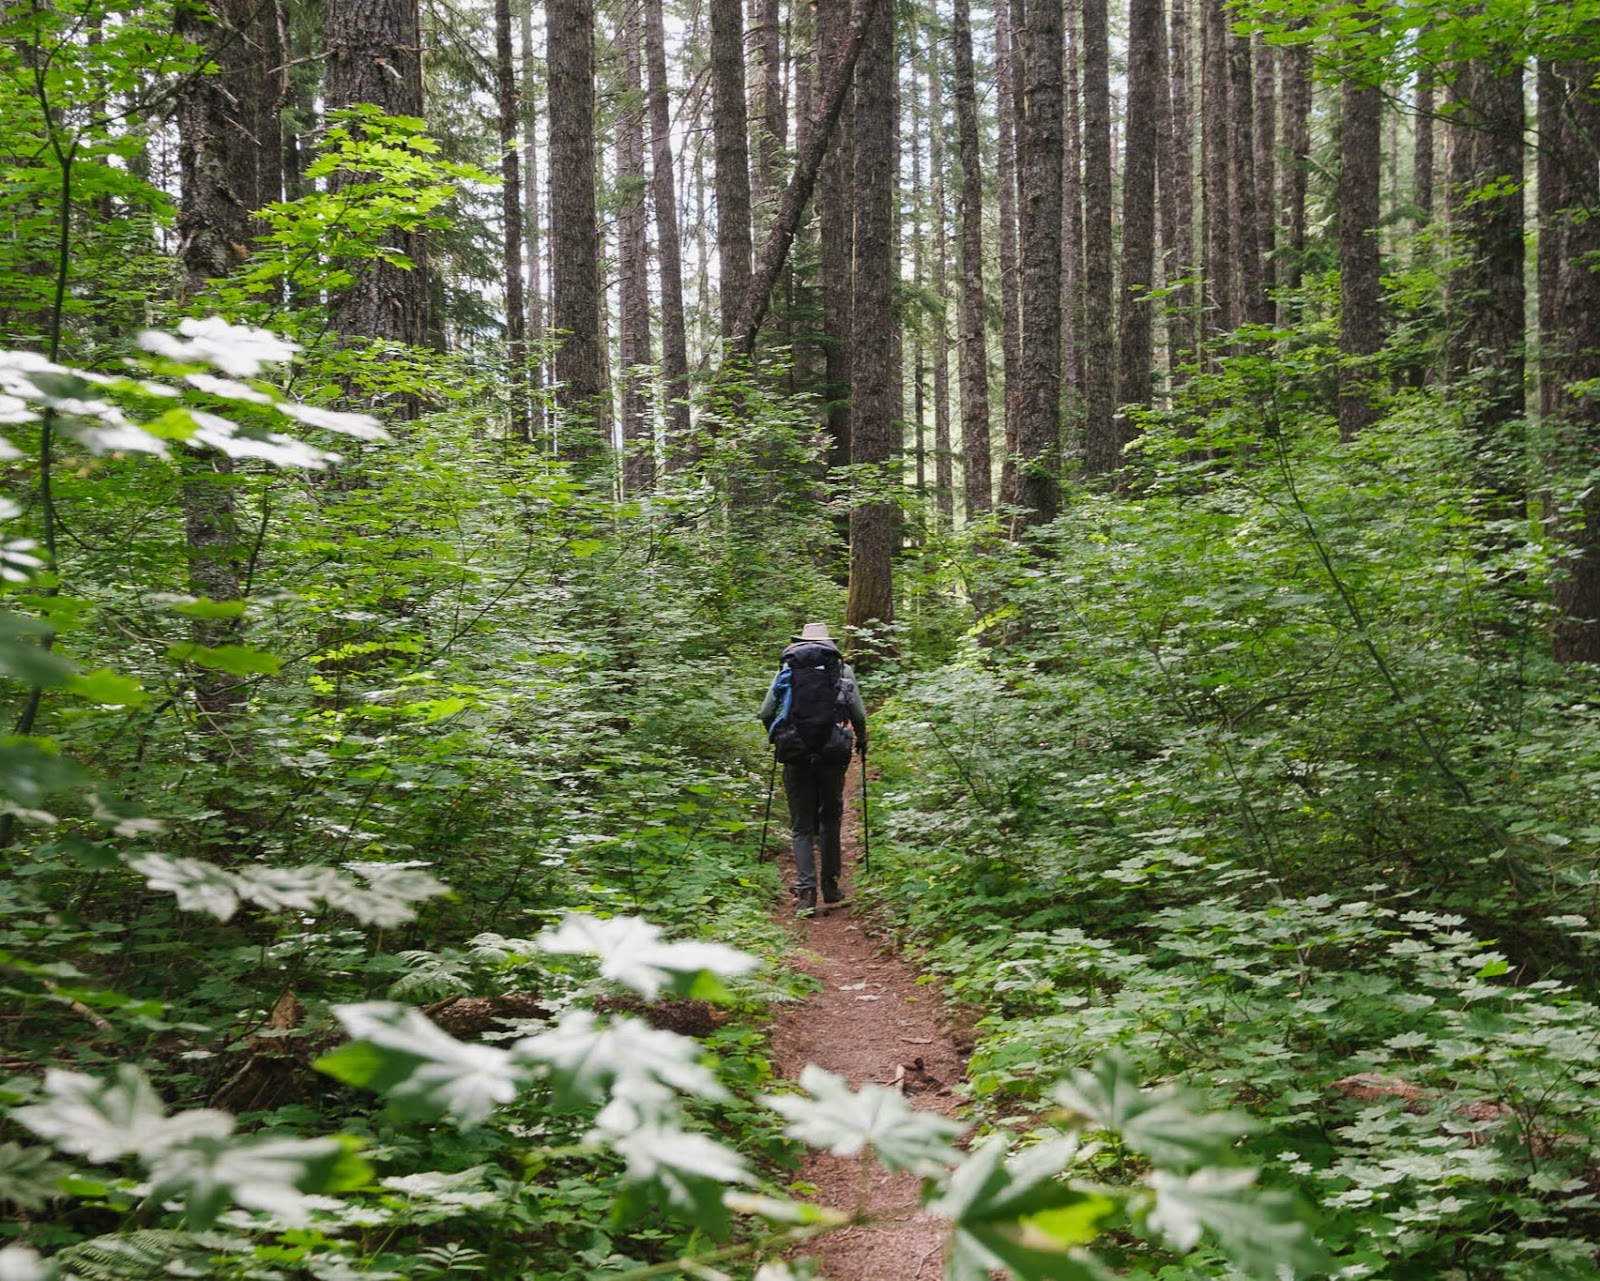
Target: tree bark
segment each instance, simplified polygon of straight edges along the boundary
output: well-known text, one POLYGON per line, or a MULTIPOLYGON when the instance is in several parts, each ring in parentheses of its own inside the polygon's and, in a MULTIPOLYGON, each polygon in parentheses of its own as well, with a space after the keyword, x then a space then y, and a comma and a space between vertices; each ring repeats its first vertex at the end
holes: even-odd
POLYGON ((1381 96, 1378 87, 1347 78, 1341 92, 1341 166, 1339 188, 1340 307, 1340 354, 1338 416, 1340 439, 1349 442, 1377 418, 1372 358, 1381 346, 1380 301, 1380 256, 1378 234, 1380 166, 1381 96))
POLYGON ((959 341, 965 517, 969 525, 992 510, 992 466, 985 314, 985 293, 983 252, 982 183, 970 21, 969 0, 954 0, 953 36, 954 90, 958 128, 961 181, 960 195, 960 244, 962 284, 959 341))
MULTIPOLYGON (((523 171, 526 177, 526 194, 524 218, 528 284, 525 331, 542 340, 545 332, 545 308, 542 255, 542 204, 540 194, 537 139, 537 93, 534 86, 535 60, 533 45, 532 0, 520 0, 520 38, 519 53, 522 75, 522 139, 523 171)), ((529 363, 528 383, 531 394, 529 433, 533 439, 544 441, 547 426, 546 417, 544 359, 538 354, 529 363)))
POLYGON ((672 145, 662 0, 644 0, 645 38, 652 159, 651 194, 655 225, 660 296, 661 370, 665 401, 666 463, 669 470, 676 470, 693 457, 682 270, 682 257, 672 145))
POLYGON ((1172 0, 1171 15, 1168 116, 1161 140, 1163 159, 1158 168, 1163 236, 1163 282, 1169 292, 1167 328, 1168 362, 1173 385, 1178 384, 1180 368, 1192 361, 1197 339, 1194 286, 1188 282, 1196 268, 1194 245, 1194 134, 1189 0, 1172 0))
POLYGON ((1202 0, 1202 78, 1201 115, 1203 262, 1201 336, 1207 342, 1231 331, 1236 324, 1233 281, 1234 269, 1230 231, 1230 129, 1227 13, 1222 0, 1202 0))
MULTIPOLYGON (((1311 47, 1303 43, 1285 47, 1282 51, 1282 124, 1284 155, 1280 175, 1279 209, 1284 231, 1283 263, 1278 273, 1281 291, 1295 293, 1301 286, 1306 243, 1306 204, 1308 175, 1311 161, 1310 116, 1312 102, 1311 47)), ((1277 309, 1278 324, 1287 324, 1292 305, 1286 299, 1277 309)))
POLYGON ((1451 261, 1447 283, 1447 370, 1458 393, 1465 420, 1476 437, 1479 483, 1496 496, 1496 510, 1508 519, 1521 511, 1525 490, 1521 421, 1524 410, 1524 269, 1523 164, 1524 104, 1521 63, 1510 49, 1464 65, 1453 89, 1457 101, 1452 124, 1451 261))
MULTIPOLYGON (((822 199, 819 223, 825 352, 824 397, 830 441, 829 464, 837 468, 852 461, 851 428, 852 361, 851 348, 852 266, 854 255, 854 104, 853 77, 840 82, 841 97, 834 113, 837 142, 831 147, 813 137, 811 147, 823 146, 826 156, 821 172, 822 199)), ((834 67, 852 42, 848 33, 849 0, 817 0, 817 42, 819 66, 834 67)))
POLYGON ((934 477, 937 510, 942 525, 947 528, 953 523, 954 503, 950 424, 947 254, 944 131, 943 73, 939 58, 940 44, 936 41, 930 44, 928 100, 931 223, 933 351, 934 445, 935 454, 934 477))
POLYGON ((518 145, 519 113, 512 45, 510 0, 495 0, 496 80, 498 125, 501 154, 504 295, 506 318, 506 346, 508 370, 509 424, 512 437, 525 441, 532 440, 531 414, 527 396, 528 354, 525 325, 525 304, 523 283, 523 214, 518 145))
POLYGON ((852 86, 857 60, 873 13, 885 0, 861 0, 852 18, 822 101, 823 114, 806 125, 806 142, 786 188, 734 326, 739 345, 747 355, 751 355, 775 283, 782 270, 832 140, 852 86))
POLYGON ((640 16, 637 6, 626 7, 619 36, 624 62, 624 94, 616 126, 616 162, 620 204, 617 216, 619 292, 620 300, 619 333, 623 454, 623 494, 636 495, 652 490, 655 480, 654 426, 649 404, 649 368, 653 363, 645 203, 646 181, 644 152, 643 87, 640 16))
POLYGON ((1541 66, 1539 89, 1539 151, 1541 415, 1546 421, 1556 501, 1549 504, 1554 531, 1565 549, 1554 593, 1559 616, 1553 631, 1553 656, 1560 662, 1600 663, 1600 489, 1588 481, 1600 449, 1600 398, 1570 390, 1600 380, 1600 219, 1594 216, 1600 187, 1600 95, 1593 86, 1593 65, 1574 59, 1541 66))
MULTIPOLYGON (((423 116, 423 97, 419 22, 416 0, 328 0, 323 9, 325 103, 329 111, 369 102, 391 115, 423 116)), ((359 267, 357 277, 334 302, 333 328, 342 333, 421 346, 428 338, 429 316, 426 242, 422 233, 393 230, 387 237, 386 248, 410 262, 409 269, 384 259, 373 259, 359 267)), ((360 179, 356 175, 336 174, 330 178, 330 189, 338 190, 360 179)))
POLYGON ((1116 377, 1116 356, 1114 340, 1112 201, 1108 45, 1106 0, 1083 0, 1085 203, 1085 334, 1086 378, 1084 471, 1090 477, 1114 471, 1120 460, 1114 420, 1116 377))
POLYGON ((1017 212, 1017 97, 1014 84, 1022 61, 1010 18, 1008 0, 995 0, 995 53, 997 140, 998 229, 1002 331, 1003 412, 1005 452, 1002 464, 1000 503, 1013 506, 1020 503, 1020 484, 1018 422, 1020 404, 1022 335, 1019 290, 1017 212))
MULTIPOLYGON (((896 476, 891 464, 899 440, 893 373, 895 338, 892 298, 893 278, 891 254, 894 226, 894 174, 895 24, 892 4, 874 6, 858 60, 855 126, 855 212, 856 262, 850 343, 855 357, 851 404, 851 460, 885 485, 896 476)), ((896 507, 892 502, 857 501, 850 518, 850 575, 846 615, 847 626, 871 648, 881 647, 872 638, 894 621, 892 569, 897 537, 896 507)))
POLYGON ((1021 192, 1021 300, 1024 341, 1019 372, 1021 381, 1017 437, 1020 458, 1019 506, 1024 509, 1023 524, 1044 524, 1056 516, 1060 500, 1061 440, 1061 260, 1063 121, 1061 78, 1063 41, 1061 0, 1031 0, 1026 9, 1026 28, 1023 34, 1024 108, 1019 136, 1021 192))
POLYGON ((1260 271, 1259 289, 1261 298, 1256 314, 1261 324, 1271 324, 1273 317, 1272 295, 1276 285, 1277 264, 1276 245, 1277 223, 1275 201, 1276 165, 1278 50, 1257 33, 1253 38, 1254 82, 1254 126, 1253 135, 1256 224, 1256 241, 1260 271))
POLYGON ((571 460, 592 459, 603 452, 610 436, 605 405, 605 356, 600 324, 600 252, 595 184, 594 99, 594 17, 592 0, 552 0, 547 10, 548 33, 550 168, 561 179, 551 184, 551 222, 553 303, 552 322, 562 339, 554 361, 558 405, 562 413, 557 451, 571 460))
POLYGON ((1160 126, 1159 95, 1166 90, 1161 77, 1160 50, 1166 39, 1161 0, 1131 0, 1129 11, 1128 81, 1122 190, 1122 247, 1118 333, 1118 411, 1113 445, 1116 461, 1134 435, 1134 422, 1127 412, 1127 406, 1148 406, 1152 398, 1153 334, 1151 289, 1154 283, 1155 171, 1160 126))
POLYGON ((1078 41, 1081 0, 1067 0, 1064 16, 1065 52, 1063 95, 1063 217, 1062 318, 1063 380, 1067 390, 1065 401, 1068 420, 1065 436, 1081 440, 1084 386, 1083 299, 1084 240, 1082 163, 1083 159, 1083 139, 1078 41))
POLYGON ((710 0, 711 62, 713 97, 713 134, 715 142, 715 176, 721 334, 726 339, 737 334, 738 309, 750 289, 752 249, 748 120, 741 0, 710 0))
POLYGON ((784 108, 782 78, 782 28, 780 0, 755 0, 756 20, 755 44, 760 53, 760 105, 755 132, 755 167, 757 204, 770 207, 778 198, 782 184, 779 164, 780 154, 786 143, 786 113, 784 108))
POLYGON ((911 220, 912 296, 918 303, 918 310, 924 312, 911 332, 912 398, 911 419, 914 461, 914 488, 920 503, 925 500, 927 492, 927 433, 926 428, 927 324, 921 322, 931 319, 923 307, 927 247, 924 226, 925 196, 923 185, 921 96, 917 60, 913 57, 908 68, 909 86, 906 92, 911 107, 909 216, 911 220))
POLYGON ((1416 211, 1414 223, 1419 230, 1433 221, 1434 212, 1434 133, 1435 87, 1432 67, 1423 66, 1416 72, 1413 153, 1413 204, 1416 211))
POLYGON ((1263 291, 1254 166, 1254 71, 1250 37, 1230 33, 1225 36, 1229 66, 1230 226, 1229 233, 1233 257, 1234 316, 1236 325, 1270 322, 1270 315, 1263 315, 1266 299, 1263 291))

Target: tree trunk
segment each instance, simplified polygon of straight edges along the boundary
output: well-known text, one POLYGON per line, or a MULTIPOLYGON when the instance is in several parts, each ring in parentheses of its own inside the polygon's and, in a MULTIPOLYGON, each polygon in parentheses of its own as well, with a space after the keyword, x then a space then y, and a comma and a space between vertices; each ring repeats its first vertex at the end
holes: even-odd
POLYGON ((1080 68, 1077 33, 1081 0, 1067 0, 1064 16, 1065 50, 1063 97, 1063 222, 1062 313, 1063 379, 1069 392, 1065 398, 1068 421, 1065 436, 1081 443, 1084 387, 1083 302, 1084 238, 1082 166, 1083 162, 1080 68))
POLYGON ((1230 124, 1229 101, 1228 16, 1222 0, 1202 0, 1202 186, 1203 264, 1201 333, 1203 341, 1212 341, 1235 327, 1232 248, 1230 234, 1230 124))
POLYGON ((1086 378, 1084 471, 1088 476, 1102 475, 1118 467, 1120 460, 1114 420, 1116 379, 1114 336, 1112 202, 1108 45, 1106 0, 1083 0, 1085 204, 1085 334, 1086 378))
POLYGON ((1226 35, 1229 71, 1230 212, 1232 216, 1229 233, 1234 263, 1234 291, 1233 312, 1236 325, 1270 322, 1271 316, 1262 314, 1266 300, 1263 292, 1254 166, 1254 71, 1250 37, 1231 34, 1226 35))
MULTIPOLYGON (((369 102, 391 115, 423 116, 423 96, 417 0, 327 0, 323 9, 324 42, 327 54, 324 66, 324 98, 328 111, 369 102)), ((407 269, 385 259, 373 259, 359 267, 357 277, 334 302, 333 328, 342 333, 421 346, 429 334, 428 280, 425 239, 421 233, 393 230, 386 237, 386 248, 412 263, 407 269)), ((335 191, 360 179, 356 175, 334 174, 329 185, 335 191)))
POLYGON ((1378 87, 1347 78, 1343 83, 1341 102, 1341 166, 1339 188, 1340 307, 1340 352, 1338 416, 1340 438, 1348 443, 1377 418, 1374 397, 1377 387, 1371 360, 1381 345, 1380 304, 1380 250, 1378 236, 1380 166, 1381 96, 1378 87))
POLYGON ((1003 415, 1005 448, 1000 496, 1001 504, 1016 505, 1020 502, 1019 440, 1017 434, 1021 384, 1020 370, 1022 346, 1019 288, 1017 223, 1017 118, 1014 82, 1022 60, 1011 24, 1008 0, 995 0, 995 52, 997 140, 998 228, 1002 330, 1003 415))
MULTIPOLYGON (((836 142, 827 148, 821 172, 822 199, 819 223, 825 342, 824 399, 830 438, 829 463, 835 467, 847 465, 852 459, 850 403, 851 399, 852 269, 854 254, 854 215, 853 192, 855 162, 853 77, 843 82, 850 91, 841 98, 834 130, 836 142)), ((819 0, 817 11, 818 64, 824 68, 835 66, 850 43, 847 28, 849 0, 819 0)))
POLYGON ((1046 523, 1056 516, 1060 500, 1061 440, 1061 257, 1063 130, 1061 71, 1063 40, 1061 0, 1035 0, 1027 6, 1023 37, 1024 107, 1020 133, 1021 213, 1021 297, 1023 334, 1018 435, 1021 471, 1018 503, 1025 511, 1024 524, 1046 523))
POLYGON ((1434 211, 1434 132, 1435 90, 1432 67, 1424 66, 1418 68, 1415 90, 1413 157, 1413 205, 1416 211, 1414 221, 1418 231, 1433 221, 1434 211))
POLYGON ((554 361, 558 405, 562 412, 558 451, 569 459, 591 459, 603 453, 609 438, 605 405, 605 356, 600 324, 600 251, 595 188, 594 93, 594 37, 592 0, 553 0, 547 9, 549 86, 550 170, 561 179, 551 183, 551 222, 553 303, 552 322, 562 339, 554 361))
MULTIPOLYGON (((248 0, 217 0, 209 12, 181 6, 175 15, 178 34, 207 50, 216 70, 185 79, 175 101, 179 132, 181 261, 184 298, 193 299, 244 261, 261 227, 252 213, 281 196, 282 156, 275 69, 284 60, 275 12, 248 0)), ((183 455, 181 495, 190 590, 218 602, 243 598, 245 542, 238 518, 234 467, 228 455, 217 451, 183 455)), ((195 664, 191 674, 197 720, 210 757, 219 761, 235 754, 231 732, 246 706, 246 686, 238 676, 195 664)), ((190 626, 191 640, 208 648, 239 642, 239 619, 196 619, 190 626)))
MULTIPOLYGON (((541 342, 538 349, 541 353, 546 322, 542 254, 542 205, 540 193, 537 140, 537 93, 534 81, 536 64, 533 46, 532 0, 520 0, 520 42, 519 53, 522 75, 522 137, 523 169, 526 179, 526 196, 524 212, 528 288, 526 304, 527 315, 525 331, 541 342)), ((545 441, 547 425, 546 418, 544 361, 542 354, 534 357, 529 366, 528 381, 531 394, 530 433, 534 440, 545 441)))
MULTIPOLYGON (((898 415, 894 395, 895 336, 892 299, 893 277, 891 254, 894 226, 894 172, 895 26, 893 5, 875 5, 859 58, 856 81, 854 210, 856 257, 851 335, 854 358, 850 430, 852 463, 867 469, 878 483, 890 484, 897 473, 891 464, 898 441, 898 415)), ((852 507, 850 522, 850 572, 846 622, 868 649, 881 647, 872 634, 894 622, 892 570, 897 536, 896 508, 892 502, 864 501, 852 507)))
POLYGON ((682 257, 671 134, 671 112, 668 92, 662 0, 644 0, 645 35, 652 158, 651 192, 655 226, 660 295, 661 371, 665 402, 666 460, 669 470, 679 468, 693 457, 689 400, 688 369, 682 275, 682 257))
POLYGON ((1553 655, 1560 662, 1600 663, 1600 489, 1588 481, 1600 449, 1600 398, 1568 390, 1600 379, 1600 218, 1593 216, 1600 187, 1600 95, 1593 86, 1593 66, 1582 60, 1542 66, 1539 89, 1539 205, 1540 225, 1541 415, 1546 421, 1552 451, 1548 461, 1558 490, 1552 508, 1552 526, 1565 547, 1554 597, 1560 616, 1553 631, 1553 655))
MULTIPOLYGON (((1309 123, 1312 102, 1311 49, 1308 44, 1295 44, 1282 50, 1284 160, 1282 165, 1279 204, 1284 230, 1284 263, 1278 274, 1281 288, 1288 292, 1298 291, 1301 284, 1306 242, 1306 197, 1311 148, 1309 123)), ((1289 305, 1285 303, 1278 308, 1278 324, 1288 324, 1289 305)))
POLYGON ((527 393, 527 350, 523 280, 523 214, 518 147, 519 115, 512 47, 510 0, 495 0, 496 76, 498 124, 501 155, 504 295, 505 299, 510 433, 514 438, 529 442, 532 438, 532 425, 527 393))
POLYGON ((939 60, 939 43, 931 44, 928 99, 931 225, 933 382, 936 510, 945 529, 953 522, 954 505, 949 402, 949 369, 947 256, 944 131, 943 75, 939 60))
POLYGON ((750 287, 752 250, 750 188, 742 0, 710 0, 711 64, 713 95, 713 134, 715 142, 715 176, 721 334, 725 339, 735 336, 738 311, 750 287))
POLYGON ((1256 314, 1261 324, 1271 324, 1273 317, 1272 293, 1275 289, 1277 272, 1276 239, 1277 220, 1275 208, 1278 50, 1258 34, 1253 39, 1254 63, 1254 127, 1253 136, 1257 251, 1261 274, 1259 286, 1261 297, 1256 314))
MULTIPOLYGON (((925 204, 923 185, 921 93, 918 77, 917 59, 913 57, 908 68, 910 112, 910 155, 909 214, 911 221, 912 297, 920 303, 926 296, 924 291, 927 250, 923 219, 925 204)), ((921 315, 911 333, 912 355, 912 407, 911 418, 914 460, 914 486, 919 502, 925 500, 927 492, 926 378, 928 373, 926 358, 928 322, 931 318, 920 305, 921 315)))
POLYGON ((763 206, 773 206, 781 192, 780 154, 786 143, 786 114, 784 108, 782 81, 782 26, 779 0, 756 0, 756 29, 754 42, 760 54, 761 79, 760 106, 755 133, 757 200, 763 206))
POLYGON ((1118 332, 1118 412, 1113 446, 1117 460, 1135 432, 1125 406, 1148 406, 1152 397, 1153 337, 1151 288, 1154 282, 1155 189, 1159 128, 1159 96, 1165 89, 1161 76, 1160 49, 1166 39, 1161 0, 1131 0, 1129 12, 1128 81, 1122 190, 1122 246, 1118 332))
POLYGON ((616 162, 620 204, 617 215, 619 294, 620 298, 619 337, 624 495, 636 495, 652 490, 655 480, 654 426, 649 403, 649 368, 653 363, 645 204, 646 182, 644 150, 643 87, 639 8, 626 7, 619 38, 624 58, 624 96, 616 126, 616 162))
POLYGON ((1168 122, 1162 136, 1163 159, 1158 168, 1163 236, 1163 283, 1169 291, 1167 337, 1169 369, 1174 386, 1179 381, 1179 369, 1193 360, 1197 336, 1195 309, 1196 291, 1191 283, 1178 284, 1191 278, 1196 266, 1194 247, 1194 133, 1189 0, 1172 0, 1170 47, 1168 122))
POLYGON ((856 64, 873 10, 885 0, 863 0, 855 11, 820 106, 821 116, 808 122, 805 131, 806 140, 784 192, 734 328, 740 347, 749 356, 752 352, 774 285, 784 266, 817 177, 837 133, 838 120, 851 91, 856 64))
POLYGON ((1452 130, 1451 257, 1447 290, 1447 368, 1459 391, 1464 418, 1475 435, 1480 484, 1497 496, 1496 510, 1507 519, 1521 512, 1525 491, 1522 420, 1524 409, 1524 282, 1523 153, 1524 107, 1521 65, 1515 52, 1507 51, 1465 65, 1454 86, 1457 103, 1452 130))
POLYGON ((958 128, 961 181, 960 196, 960 244, 962 284, 959 341, 965 517, 969 525, 992 510, 992 469, 983 262, 982 185, 969 8, 969 0, 954 0, 953 28, 954 90, 958 128))

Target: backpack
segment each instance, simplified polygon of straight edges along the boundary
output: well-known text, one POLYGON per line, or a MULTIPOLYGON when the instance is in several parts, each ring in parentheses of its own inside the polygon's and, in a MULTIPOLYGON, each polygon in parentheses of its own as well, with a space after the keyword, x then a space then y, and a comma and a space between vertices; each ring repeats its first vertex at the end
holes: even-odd
POLYGON ((786 764, 801 763, 834 766, 847 765, 854 743, 843 707, 842 659, 836 647, 807 642, 787 649, 776 683, 780 707, 768 733, 778 761, 786 764))

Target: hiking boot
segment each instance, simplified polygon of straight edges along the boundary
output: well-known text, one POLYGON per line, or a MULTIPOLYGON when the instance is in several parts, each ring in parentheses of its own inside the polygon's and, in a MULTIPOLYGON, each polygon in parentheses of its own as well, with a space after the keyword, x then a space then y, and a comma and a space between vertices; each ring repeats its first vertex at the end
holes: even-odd
POLYGON ((810 917, 815 914, 817 903, 816 891, 812 889, 798 892, 797 897, 796 916, 802 918, 810 917))
POLYGON ((836 879, 825 878, 823 882, 823 901, 830 904, 840 902, 843 896, 839 885, 836 879))

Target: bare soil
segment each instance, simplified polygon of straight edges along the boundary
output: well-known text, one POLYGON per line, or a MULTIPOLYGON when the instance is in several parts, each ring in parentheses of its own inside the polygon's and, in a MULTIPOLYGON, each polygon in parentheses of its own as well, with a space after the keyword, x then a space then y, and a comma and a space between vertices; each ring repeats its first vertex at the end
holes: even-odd
MULTIPOLYGON (((772 1040, 774 1066, 779 1075, 794 1080, 808 1062, 837 1073, 857 1087, 870 1082, 902 1090, 916 1106, 952 1117, 959 1105, 952 1088, 965 1072, 961 1043, 932 986, 920 984, 917 971, 856 915, 850 881, 860 855, 856 770, 852 769, 845 823, 842 883, 846 901, 809 920, 793 919, 792 898, 779 909, 792 919, 798 943, 797 967, 819 979, 821 989, 777 1018, 772 1040)), ((907 1174, 888 1174, 869 1157, 847 1159, 812 1151, 798 1177, 815 1188, 812 1200, 867 1220, 823 1237, 804 1248, 828 1281, 935 1281, 942 1274, 941 1223, 919 1211, 919 1179, 907 1174)))

